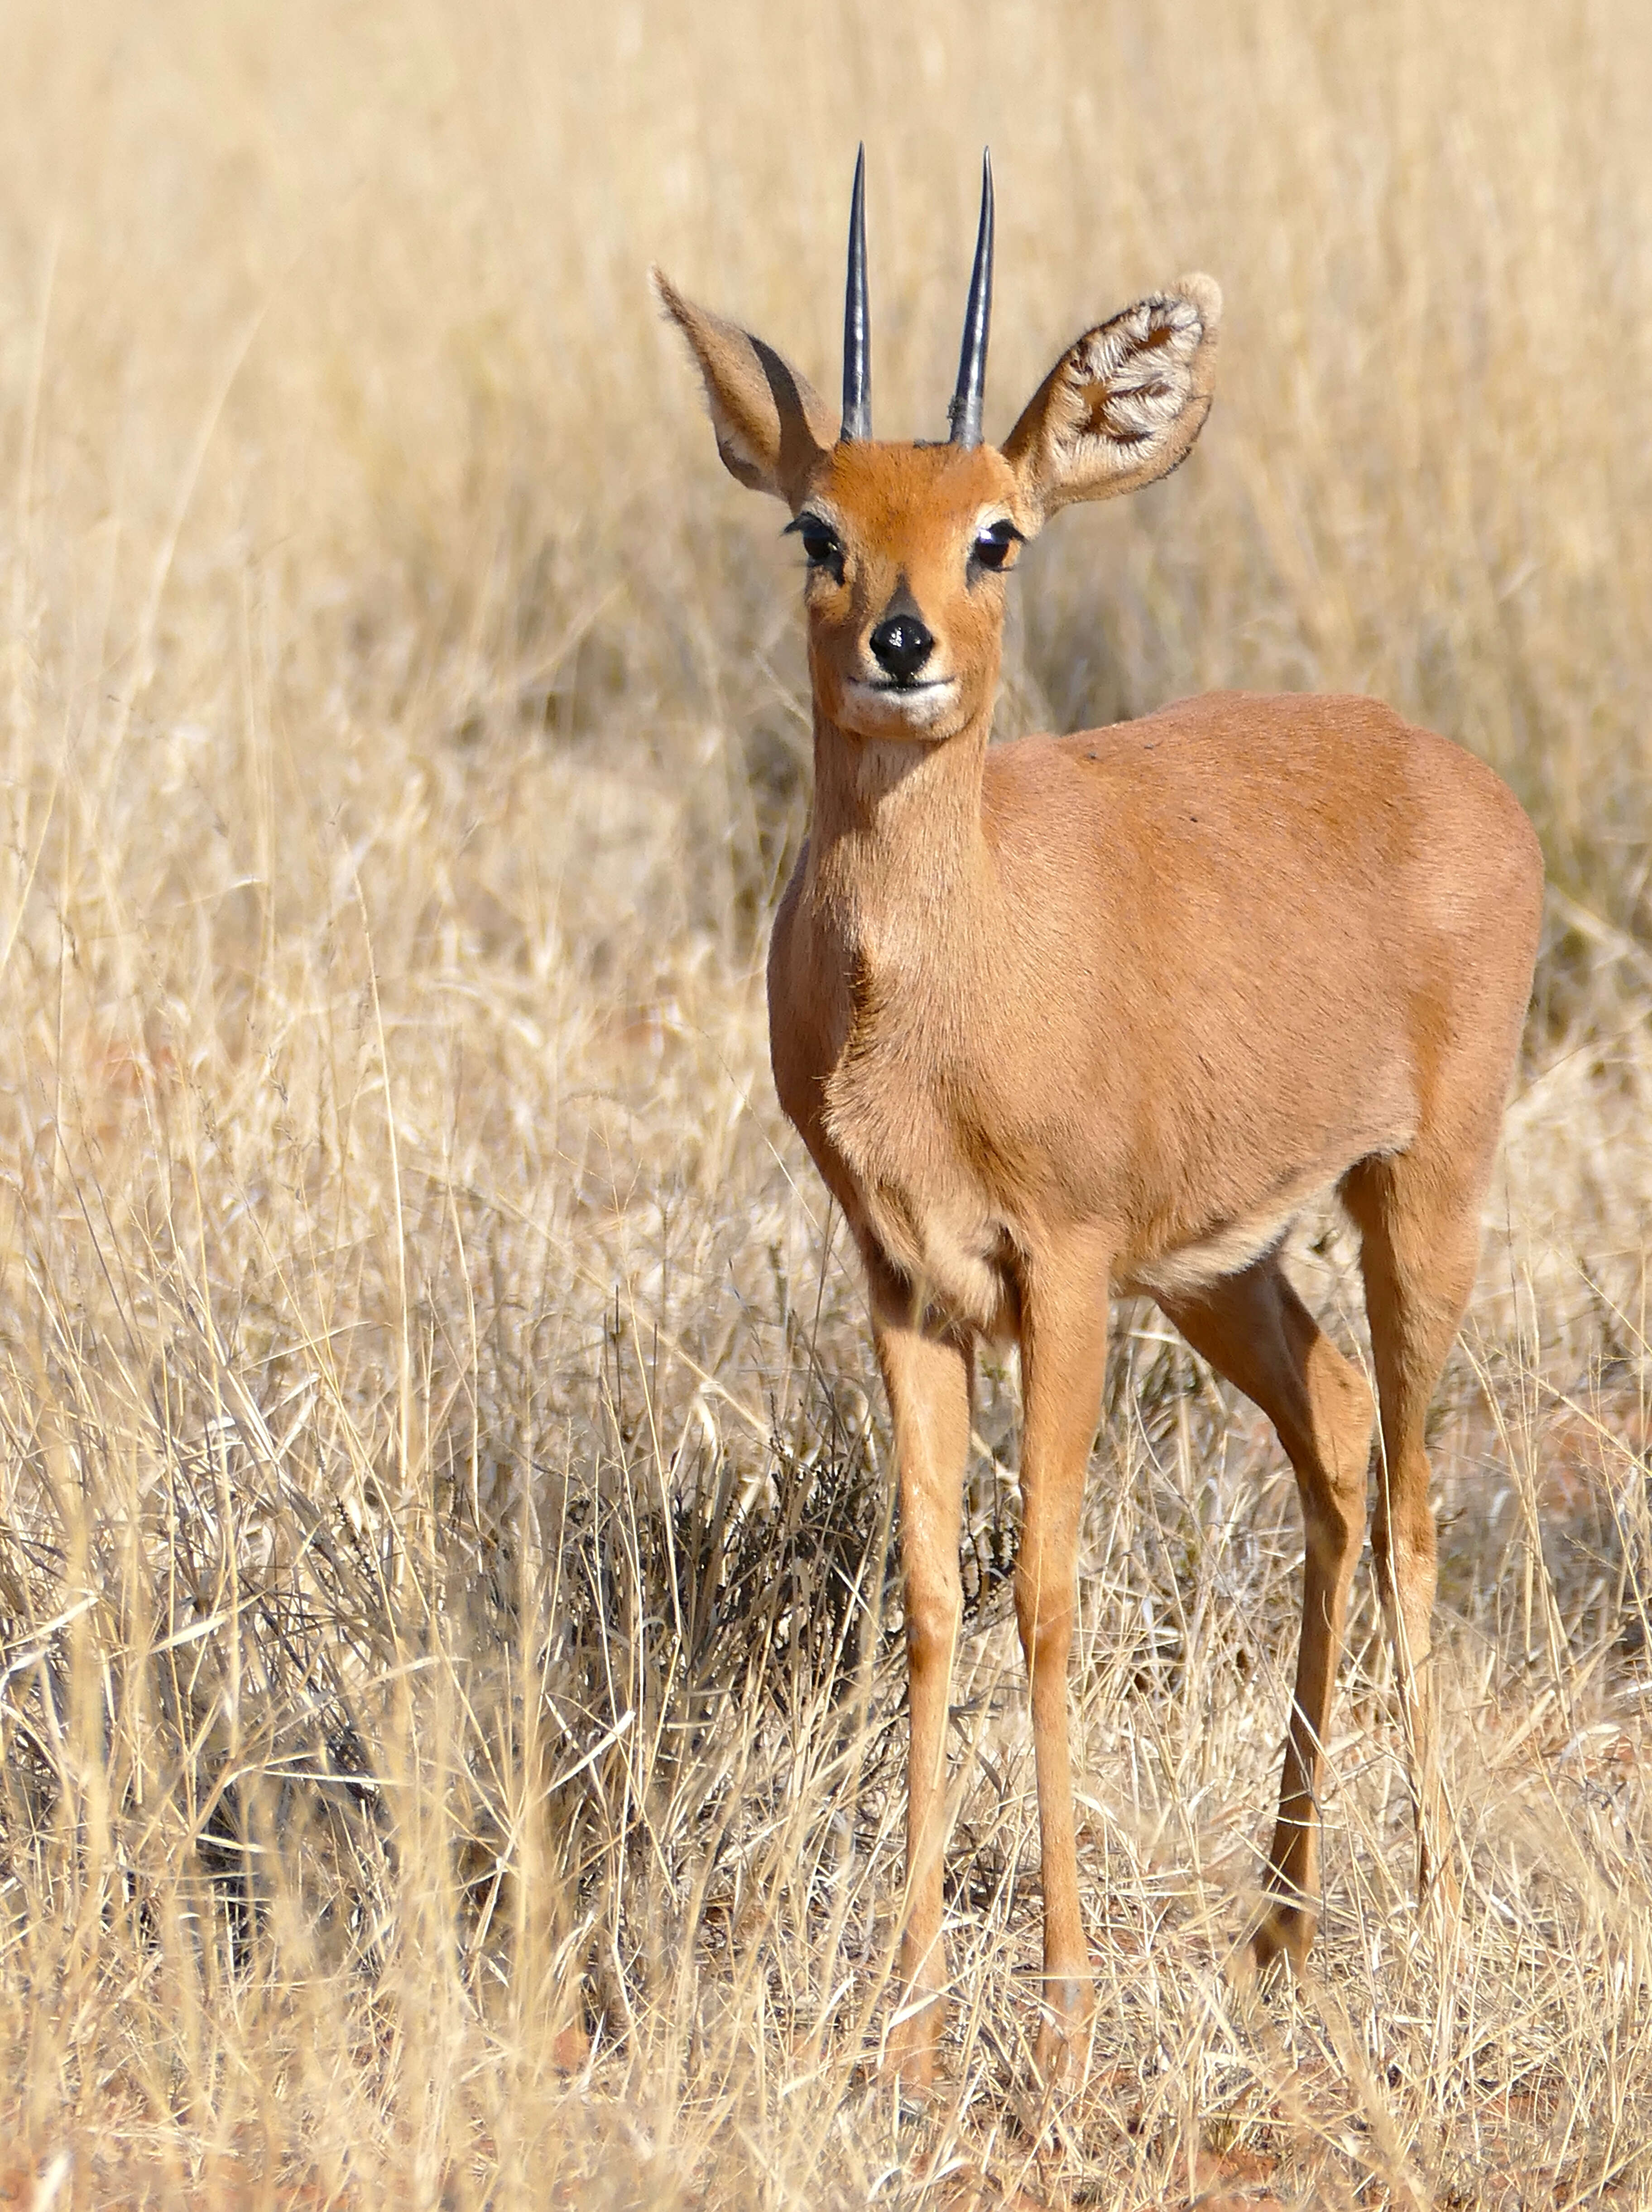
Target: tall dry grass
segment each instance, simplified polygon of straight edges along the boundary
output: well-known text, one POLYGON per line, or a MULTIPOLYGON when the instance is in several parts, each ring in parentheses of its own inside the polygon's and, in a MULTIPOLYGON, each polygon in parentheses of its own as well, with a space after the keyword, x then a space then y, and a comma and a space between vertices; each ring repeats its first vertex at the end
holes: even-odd
MULTIPOLYGON (((19 1, 0 72, 0 2135, 16 2202, 428 2206, 1156 2203, 1248 2176, 1287 2203, 1649 2200, 1647 1218, 1652 1199, 1652 48, 1634 0, 1430 7, 564 9, 411 1, 398 10, 19 1), (1190 265, 1228 295, 1219 404, 1193 462, 1128 505, 1066 519, 1025 563, 1004 718, 1058 726, 1218 684, 1357 685, 1464 738, 1509 776, 1541 827, 1557 889, 1486 1262, 1436 1420, 1449 1763, 1470 1887, 1461 1934, 1442 1949, 1407 1900, 1406 1814, 1368 1590, 1359 1599, 1331 1796, 1328 1923, 1314 1983, 1247 2010, 1221 1973, 1258 1869, 1286 1695, 1299 1525, 1276 1449, 1150 1314, 1121 1312, 1074 1668, 1089 1911, 1099 1961, 1095 2061, 1082 2087, 1047 2105, 1031 2089, 1031 1771, 1002 1595, 1013 1540, 1013 1372, 987 1376, 972 1477, 969 1633, 958 1676, 952 1960, 960 2001, 944 2096, 903 2115, 878 2085, 899 1903, 900 1597, 858 1281, 766 1076, 760 981, 767 914, 802 830, 807 707, 790 555, 720 469, 643 282, 658 259, 831 386, 846 190, 854 143, 869 148, 879 426, 933 435, 950 387, 981 144, 990 138, 1001 198, 989 434, 1084 317, 1190 265)), ((1310 1224, 1300 1279, 1356 1346, 1358 1304, 1336 1222, 1310 1224)))

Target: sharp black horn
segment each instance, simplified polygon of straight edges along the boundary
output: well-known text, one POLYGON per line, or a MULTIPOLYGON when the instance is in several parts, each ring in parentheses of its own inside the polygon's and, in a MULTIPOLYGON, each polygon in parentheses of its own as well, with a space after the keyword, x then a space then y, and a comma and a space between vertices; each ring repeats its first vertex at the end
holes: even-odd
POLYGON ((990 324, 993 248, 993 195, 989 150, 983 153, 982 196, 977 242, 964 326, 957 387, 949 411, 951 443, 968 449, 981 444, 985 375, 990 324))
POLYGON ((859 150, 854 176, 848 245, 844 331, 843 394, 841 439, 845 441, 871 438, 869 319, 865 223, 864 144, 859 150))

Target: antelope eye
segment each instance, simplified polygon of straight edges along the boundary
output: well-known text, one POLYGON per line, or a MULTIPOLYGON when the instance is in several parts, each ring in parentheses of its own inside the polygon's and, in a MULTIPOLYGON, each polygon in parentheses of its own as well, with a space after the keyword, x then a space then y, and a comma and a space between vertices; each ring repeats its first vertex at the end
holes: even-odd
POLYGON ((1016 546, 1023 541, 1023 534, 1007 519, 1001 519, 987 526, 976 538, 972 547, 971 560, 980 566, 993 572, 1003 570, 1010 562, 1016 546))
POLYGON ((818 515, 806 510, 789 526, 788 534, 795 533, 801 538, 805 556, 811 568, 829 568, 841 574, 842 562, 842 545, 835 530, 818 515))

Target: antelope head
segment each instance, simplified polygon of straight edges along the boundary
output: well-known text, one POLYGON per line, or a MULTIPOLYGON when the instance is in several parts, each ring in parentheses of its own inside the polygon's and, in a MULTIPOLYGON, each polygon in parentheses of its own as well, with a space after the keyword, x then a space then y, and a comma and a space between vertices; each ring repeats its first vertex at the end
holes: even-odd
POLYGON ((721 459, 739 483, 785 501, 807 558, 806 605, 811 672, 817 713, 847 737, 940 744, 989 717, 997 686, 1007 574, 1023 544, 1063 504, 1127 492, 1167 474, 1187 455, 1209 411, 1221 301, 1213 280, 1194 274, 1086 331, 1061 355, 1000 449, 983 441, 982 418, 993 283, 993 203, 990 160, 984 161, 980 224, 948 439, 944 442, 874 441, 872 426, 863 152, 856 165, 849 236, 841 416, 838 423, 807 380, 768 343, 689 301, 656 270, 658 295, 698 360, 721 459))

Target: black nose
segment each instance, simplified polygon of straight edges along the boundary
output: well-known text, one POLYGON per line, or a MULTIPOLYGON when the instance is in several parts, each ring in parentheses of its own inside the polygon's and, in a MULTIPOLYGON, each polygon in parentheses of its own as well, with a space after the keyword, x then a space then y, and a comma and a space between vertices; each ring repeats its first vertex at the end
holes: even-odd
POLYGON ((915 678, 932 652, 934 641, 932 634, 916 612, 902 612, 883 619, 870 635, 871 650, 883 669, 897 683, 907 684, 915 678))

